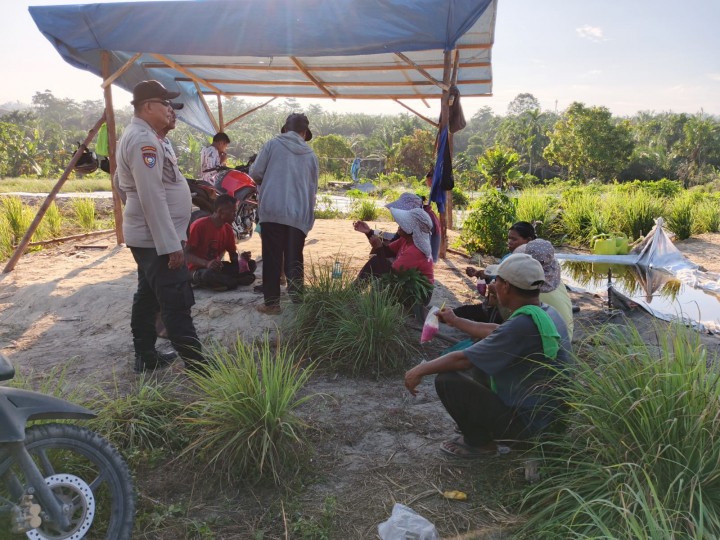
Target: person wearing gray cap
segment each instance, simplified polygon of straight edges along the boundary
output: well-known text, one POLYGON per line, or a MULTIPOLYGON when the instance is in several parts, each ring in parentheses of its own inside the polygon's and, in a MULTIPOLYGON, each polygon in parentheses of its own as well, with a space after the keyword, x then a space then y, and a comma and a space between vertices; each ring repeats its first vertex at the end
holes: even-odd
POLYGON ((258 195, 259 199, 258 218, 261 229, 262 261, 262 288, 264 303, 255 309, 270 316, 281 313, 280 301, 280 281, 283 268, 287 278, 288 292, 293 302, 299 302, 304 280, 304 262, 303 253, 306 236, 314 225, 314 214, 319 174, 319 164, 316 155, 307 143, 313 137, 306 114, 294 113, 288 116, 280 134, 269 141, 263 146, 249 170, 249 174, 259 185, 258 195))
POLYGON ((187 369, 202 370, 205 362, 190 312, 194 299, 183 251, 191 209, 191 197, 188 185, 178 168, 176 161, 165 148, 164 137, 171 122, 172 105, 170 100, 179 96, 179 92, 170 92, 160 82, 152 80, 139 82, 133 90, 134 116, 118 144, 117 157, 118 185, 127 197, 123 217, 123 234, 138 266, 138 284, 131 311, 131 328, 135 353, 135 369, 138 373, 167 366, 167 361, 155 351, 156 334, 155 315, 159 311, 172 345, 184 360, 187 369))
POLYGON ((474 322, 458 318, 449 309, 441 310, 439 318, 444 322, 467 332, 466 323, 491 326, 483 339, 464 350, 452 352, 410 369, 405 375, 405 387, 415 396, 424 376, 436 374, 435 389, 444 406, 457 425, 461 435, 441 443, 441 451, 456 457, 473 458, 496 454, 498 441, 515 441, 525 439, 550 428, 554 425, 563 406, 553 380, 557 373, 571 367, 571 350, 566 325, 557 311, 539 300, 540 289, 546 280, 540 263, 527 254, 513 254, 501 263, 487 268, 485 272, 496 276, 498 302, 513 313, 501 326, 474 322), (474 367, 479 376, 473 378, 465 372, 474 367))

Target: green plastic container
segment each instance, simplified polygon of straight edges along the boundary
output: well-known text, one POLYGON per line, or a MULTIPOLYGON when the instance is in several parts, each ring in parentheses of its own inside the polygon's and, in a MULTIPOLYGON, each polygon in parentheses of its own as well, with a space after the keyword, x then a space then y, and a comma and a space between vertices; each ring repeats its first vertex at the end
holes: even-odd
POLYGON ((616 233, 615 239, 616 245, 616 254, 621 255, 625 255, 629 253, 629 242, 628 238, 624 235, 620 233, 616 233))
POLYGON ((592 237, 592 252, 597 255, 616 255, 616 239, 606 234, 600 234, 592 237))

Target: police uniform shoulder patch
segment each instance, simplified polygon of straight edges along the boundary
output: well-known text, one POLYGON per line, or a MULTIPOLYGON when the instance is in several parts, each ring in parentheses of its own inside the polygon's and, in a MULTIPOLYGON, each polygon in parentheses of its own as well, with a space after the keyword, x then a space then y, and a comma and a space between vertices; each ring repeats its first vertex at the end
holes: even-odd
POLYGON ((153 168, 157 161, 157 150, 155 146, 143 146, 141 149, 143 161, 145 165, 149 168, 153 168))

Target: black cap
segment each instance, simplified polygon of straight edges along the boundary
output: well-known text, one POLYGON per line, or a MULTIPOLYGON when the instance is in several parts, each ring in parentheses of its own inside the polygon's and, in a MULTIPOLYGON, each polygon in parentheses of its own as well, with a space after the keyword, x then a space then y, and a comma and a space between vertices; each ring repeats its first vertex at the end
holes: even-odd
POLYGON ((309 128, 309 121, 306 115, 301 113, 292 113, 287 118, 285 123, 281 129, 281 133, 285 133, 288 131, 300 132, 305 131, 305 141, 311 140, 313 135, 309 128))
POLYGON ((133 89, 133 99, 131 102, 132 105, 136 105, 144 101, 152 99, 170 100, 179 96, 181 92, 169 92, 158 80, 149 80, 138 83, 133 89))

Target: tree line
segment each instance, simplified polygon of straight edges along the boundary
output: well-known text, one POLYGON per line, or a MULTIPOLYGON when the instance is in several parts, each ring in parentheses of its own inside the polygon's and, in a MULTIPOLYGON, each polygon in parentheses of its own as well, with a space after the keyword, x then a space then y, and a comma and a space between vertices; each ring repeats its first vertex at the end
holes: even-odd
MULTIPOLYGON (((606 107, 574 103, 560 113, 541 109, 539 102, 532 94, 522 93, 509 104, 505 115, 496 114, 487 106, 468 119, 467 128, 454 134, 454 167, 457 173, 478 181, 491 175, 493 166, 501 168, 509 164, 527 181, 546 181, 556 177, 598 182, 669 179, 681 181, 686 187, 720 178, 720 119, 704 113, 640 112, 630 117, 614 117, 606 107)), ((235 164, 243 163, 278 131, 288 113, 302 110, 309 116, 314 135, 313 146, 320 159, 322 171, 338 177, 349 177, 350 163, 356 158, 362 158, 361 177, 393 172, 422 178, 433 162, 434 128, 413 114, 384 115, 327 112, 316 104, 303 108, 292 98, 278 105, 264 107, 225 129, 232 141, 228 151, 235 164)), ((57 98, 48 90, 34 94, 30 107, 0 115, 0 177, 55 177, 63 170, 76 147, 103 112, 102 100, 81 102, 57 98)), ((180 122, 170 137, 176 146, 181 170, 190 177, 199 175, 200 148, 210 142, 210 137, 180 122)), ((253 107, 243 99, 232 98, 224 101, 223 111, 225 119, 232 119, 253 107)), ((133 116, 130 106, 115 110, 119 132, 133 116)))

